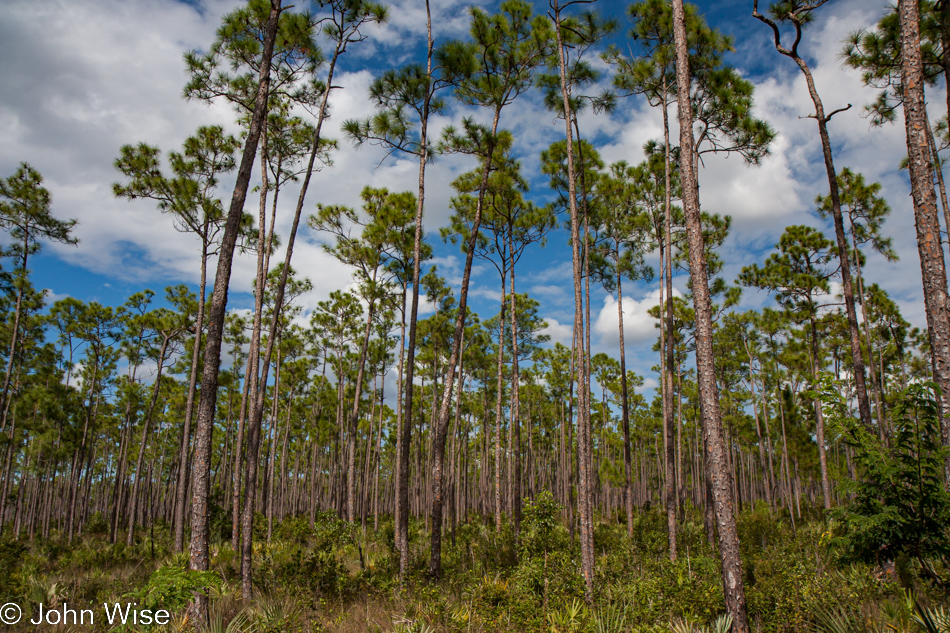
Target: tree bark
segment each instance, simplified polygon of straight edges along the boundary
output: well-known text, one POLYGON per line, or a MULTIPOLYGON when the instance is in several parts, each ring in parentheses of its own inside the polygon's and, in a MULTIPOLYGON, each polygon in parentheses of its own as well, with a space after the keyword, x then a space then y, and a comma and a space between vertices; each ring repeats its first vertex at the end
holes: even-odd
MULTIPOLYGON (((950 306, 948 302, 946 273, 933 184, 933 167, 928 143, 919 26, 919 10, 917 2, 898 0, 901 46, 901 80, 904 92, 903 103, 910 175, 925 305, 931 349, 931 360, 934 378, 941 391, 941 429, 944 446, 950 446, 950 306)), ((946 478, 950 480, 950 458, 947 459, 946 478)))
POLYGON ((500 532, 502 528, 502 498, 501 494, 502 478, 502 450, 501 446, 504 386, 503 381, 504 345, 506 301, 505 282, 503 277, 501 297, 501 309, 499 315, 499 324, 496 397, 495 418, 494 485, 494 514, 496 531, 500 532))
POLYGON ((512 349, 512 372, 511 381, 512 385, 510 411, 510 425, 512 441, 509 448, 511 455, 512 470, 511 474, 512 484, 511 498, 512 508, 512 520, 516 540, 519 534, 522 510, 521 499, 522 481, 520 410, 520 382, 518 356, 518 330, 515 282, 515 262, 512 237, 513 227, 509 227, 509 253, 513 253, 510 274, 511 306, 510 317, 512 349))
MULTIPOLYGON (((632 460, 630 440, 629 408, 628 387, 626 372, 622 296, 622 287, 621 272, 618 265, 616 278, 617 288, 620 363, 621 381, 621 404, 623 441, 624 475, 625 479, 624 500, 626 513, 628 537, 632 538, 634 530, 634 504, 632 482, 632 460)), ((618 247, 618 261, 619 259, 619 245, 618 247)))
POLYGON ((132 547, 133 541, 136 511, 142 475, 142 469, 144 462, 144 456, 152 420, 158 397, 165 356, 171 337, 163 334, 163 339, 158 358, 157 371, 150 403, 144 421, 135 470, 135 479, 132 490, 127 537, 126 542, 127 546, 132 547))
POLYGON ((586 349, 584 334, 583 264, 579 249, 583 247, 581 240, 579 217, 576 198, 575 171, 571 107, 566 72, 565 46, 560 15, 561 7, 559 0, 553 0, 554 19, 559 67, 559 76, 563 103, 566 134, 566 148, 568 172, 569 205, 571 220, 571 241, 575 307, 574 326, 575 347, 580 349, 577 362, 579 383, 577 403, 578 438, 579 504, 582 564, 581 569, 585 584, 585 597, 588 603, 593 601, 594 560, 590 491, 591 462, 589 415, 589 405, 586 397, 587 371, 586 349))
POLYGON ((708 460, 707 469, 712 489, 718 527, 723 587, 727 612, 733 617, 733 632, 745 633, 749 630, 731 483, 725 460, 725 445, 722 437, 721 418, 714 360, 711 303, 708 285, 707 268, 700 215, 698 182, 692 159, 694 143, 692 128, 693 120, 690 98, 690 82, 688 48, 683 0, 673 0, 673 24, 676 52, 676 65, 683 193, 696 324, 696 361, 702 423, 707 435, 708 460))
MULTIPOLYGON (((476 204, 476 211, 467 245, 466 257, 451 350, 446 371, 445 384, 433 434, 431 504, 430 577, 435 578, 441 577, 441 530, 444 505, 444 454, 456 368, 461 365, 464 346, 464 330, 467 317, 467 301, 474 256, 479 235, 485 196, 487 191, 494 147, 488 147, 476 204)), ((496 410, 497 420, 501 418, 501 371, 504 322, 504 275, 502 281, 502 307, 499 325, 499 404, 496 410)), ((500 506, 500 479, 497 437, 501 426, 496 422, 496 508, 495 513, 496 529, 500 530, 501 525, 500 506)), ((491 133, 494 140, 500 116, 500 107, 495 108, 491 133)), ((461 383, 456 398, 461 399, 461 383)))
POLYGON ((666 330, 664 354, 665 353, 663 405, 665 468, 665 489, 664 496, 666 509, 670 560, 675 562, 677 555, 676 493, 676 486, 673 408, 674 380, 674 331, 672 281, 673 272, 672 259, 672 225, 670 145, 666 87, 664 83, 663 100, 665 183, 664 241, 666 266, 665 270, 666 298, 666 306, 663 326, 666 330))
MULTIPOLYGON (((202 334, 204 325, 205 297, 208 254, 208 243, 204 241, 202 247, 199 292, 193 349, 184 421, 179 451, 179 458, 176 491, 174 547, 176 552, 182 552, 184 544, 185 507, 190 475, 190 460, 191 430, 194 408, 195 388, 197 384, 202 334)), ((206 236, 210 219, 205 220, 205 234, 206 236)))
MULTIPOLYGON (((358 364, 353 406, 349 414, 347 486, 347 519, 350 523, 354 523, 356 519, 356 464, 355 460, 357 447, 356 442, 358 431, 359 408, 364 379, 366 361, 372 325, 375 314, 375 300, 371 297, 368 307, 368 315, 360 352, 358 364)), ((375 285, 375 269, 374 271, 373 287, 375 285)))
MULTIPOLYGON (((401 544, 400 551, 400 577, 405 578, 408 568, 409 471, 410 449, 414 387, 415 354, 421 265, 420 259, 422 236, 424 232, 423 219, 425 184, 425 170, 428 159, 427 144, 427 126, 432 94, 430 81, 427 91, 420 120, 418 189, 413 252, 413 267, 412 290, 406 368, 403 430, 397 439, 397 496, 396 500, 398 521, 396 526, 397 546, 401 544)), ((427 75, 431 80, 434 49, 432 35, 430 5, 426 0, 427 28, 427 75)))
MULTIPOLYGON (((234 253, 250 179, 262 127, 266 117, 270 78, 270 70, 279 17, 282 10, 281 0, 272 0, 265 36, 259 80, 254 109, 238 172, 221 243, 210 310, 201 388, 202 396, 198 409, 198 420, 195 437, 195 471, 193 500, 190 569, 206 571, 209 565, 209 485, 212 436, 217 398, 218 377, 229 284, 234 253)), ((191 618, 197 625, 206 626, 208 622, 208 596, 198 592, 189 608, 191 618)))
POLYGON ((864 361, 860 343, 860 329, 857 321, 847 239, 845 234, 841 210, 839 190, 827 125, 835 113, 851 108, 850 104, 845 108, 826 114, 808 65, 798 52, 804 16, 799 16, 796 12, 789 13, 789 20, 794 24, 796 36, 792 48, 787 48, 782 45, 779 30, 775 22, 758 12, 758 4, 757 0, 753 4, 753 16, 769 26, 773 32, 775 46, 778 52, 792 59, 799 67, 806 80, 806 84, 815 109, 814 117, 817 123, 832 205, 832 214, 835 231, 849 331, 849 341, 851 348, 857 400, 861 422, 867 429, 872 430, 872 418, 866 383, 864 361))

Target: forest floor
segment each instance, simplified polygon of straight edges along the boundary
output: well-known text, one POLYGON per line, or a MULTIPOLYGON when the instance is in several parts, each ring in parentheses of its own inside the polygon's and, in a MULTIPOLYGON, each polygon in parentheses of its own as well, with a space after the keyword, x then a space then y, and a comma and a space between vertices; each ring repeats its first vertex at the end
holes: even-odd
MULTIPOLYGON (((625 517, 601 517, 595 528, 596 572, 594 599, 585 604, 577 543, 559 517, 529 504, 518 540, 507 526, 497 533, 490 518, 478 517, 447 531, 444 541, 444 577, 435 582, 428 580, 428 534, 422 521, 411 524, 410 574, 400 583, 391 521, 381 521, 378 530, 350 526, 331 512, 319 515, 312 529, 306 516, 275 524, 271 541, 266 540, 266 522, 259 516, 254 552, 254 600, 246 604, 240 599, 240 558, 229 545, 230 522, 217 520, 210 573, 186 572, 187 554, 171 554, 169 530, 163 523, 138 535, 134 547, 109 543, 105 523, 96 515, 71 545, 54 533, 48 541, 0 540, 0 602, 23 606, 23 619, 9 631, 175 631, 191 628, 183 609, 196 587, 207 587, 211 597, 211 631, 233 633, 334 632, 338 633, 531 631, 547 633, 637 631, 715 631, 724 610, 718 556, 707 542, 700 511, 686 510, 679 524, 677 561, 670 562, 664 514, 655 508, 637 513, 632 537, 627 534, 625 517), (102 604, 131 602, 142 608, 169 610, 170 622, 163 626, 107 624, 102 604), (95 622, 76 625, 29 624, 41 603, 49 610, 94 609, 95 622)), ((847 561, 836 539, 834 522, 820 520, 816 511, 805 507, 794 530, 788 517, 761 505, 743 510, 738 517, 748 608, 753 631, 929 631, 918 614, 937 614, 948 602, 948 594, 923 579, 910 561, 885 568, 847 561)))

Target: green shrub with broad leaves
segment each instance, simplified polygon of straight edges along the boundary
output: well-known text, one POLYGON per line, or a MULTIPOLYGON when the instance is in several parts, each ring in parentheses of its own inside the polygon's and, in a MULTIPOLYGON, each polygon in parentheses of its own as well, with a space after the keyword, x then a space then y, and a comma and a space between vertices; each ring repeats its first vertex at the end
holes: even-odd
POLYGON ((130 593, 126 595, 136 601, 140 606, 152 609, 164 609, 170 612, 179 610, 186 606, 197 592, 204 591, 222 586, 222 579, 218 574, 212 571, 201 571, 185 569, 178 566, 161 566, 153 572, 144 587, 130 593))

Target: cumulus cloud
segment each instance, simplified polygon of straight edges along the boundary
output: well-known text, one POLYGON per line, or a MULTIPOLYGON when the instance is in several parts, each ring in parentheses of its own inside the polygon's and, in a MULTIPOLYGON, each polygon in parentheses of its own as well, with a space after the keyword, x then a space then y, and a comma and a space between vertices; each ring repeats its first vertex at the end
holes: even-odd
POLYGON ((542 332, 550 337, 551 343, 560 343, 567 346, 571 346, 573 335, 573 328, 572 324, 559 323, 556 319, 548 317, 544 319, 546 326, 542 332))
MULTIPOLYGON (((79 248, 53 245, 50 250, 66 262, 96 273, 137 283, 198 282, 200 243, 194 235, 177 233, 170 218, 161 214, 152 202, 116 200, 110 185, 121 177, 111 166, 122 145, 143 142, 159 147, 163 153, 177 149, 199 125, 218 124, 234 135, 240 132, 229 105, 187 102, 180 96, 186 77, 182 56, 187 50, 208 48, 224 14, 242 4, 241 0, 205 0, 196 4, 167 0, 53 0, 41 3, 18 0, 5 5, 5 16, 0 26, 0 54, 6 62, 0 70, 0 175, 12 173, 20 161, 28 161, 44 175, 46 185, 54 194, 54 215, 79 220, 74 233, 82 242, 79 248)), ((358 149, 342 138, 341 125, 345 119, 369 116, 374 108, 366 96, 374 74, 368 70, 337 73, 325 134, 340 141, 340 150, 333 155, 333 166, 315 174, 308 193, 304 217, 316 202, 360 206, 360 190, 369 183, 395 191, 416 191, 418 163, 412 156, 386 156, 384 149, 370 145, 358 149)), ((331 291, 344 288, 351 280, 351 271, 320 248, 320 238, 302 226, 295 249, 293 268, 313 282, 314 293, 299 300, 308 310, 331 291)), ((463 157, 449 157, 429 166, 425 228, 430 231, 445 223, 449 211, 450 181, 471 163, 463 157)), ((232 292, 250 291, 256 271, 254 255, 237 256, 232 271, 232 292)), ((417 5, 393 8, 389 31, 377 30, 385 46, 385 34, 418 29, 417 5)), ((434 16, 455 35, 467 18, 454 1, 434 3, 434 16)), ((298 191, 292 185, 281 194, 276 231, 287 239, 298 191)), ((224 179, 219 188, 226 207, 234 176, 224 179)), ((442 117, 431 124, 435 132, 454 120, 442 117)), ((252 192, 245 203, 249 211, 257 205, 252 192)), ((209 279, 213 279, 216 262, 209 262, 209 279)), ((283 260, 282 247, 271 261, 283 260)), ((56 294, 67 289, 50 288, 56 294)))
MULTIPOLYGON (((656 327, 657 320, 649 314, 649 310, 659 304, 661 288, 657 287, 646 294, 639 300, 625 295, 622 300, 624 334, 625 344, 632 345, 655 339, 658 335, 656 327)), ((619 314, 617 300, 614 295, 606 295, 603 300, 603 304, 591 329, 600 336, 600 344, 606 346, 615 348, 619 346, 619 314)), ((674 297, 682 297, 681 293, 674 286, 673 293, 674 297)))
MULTIPOLYGON (((172 0, 12 0, 4 4, 4 18, 0 23, 0 144, 0 177, 12 173, 20 161, 28 161, 45 175, 57 217, 76 218, 80 248, 53 246, 49 249, 67 263, 110 278, 138 283, 198 281, 198 241, 181 233, 150 202, 115 200, 110 185, 120 176, 111 166, 122 144, 144 142, 173 151, 200 125, 219 124, 238 133, 230 107, 188 102, 180 97, 186 77, 181 54, 210 45, 223 15, 243 2, 239 0, 201 0, 195 3, 172 0)), ((814 197, 828 191, 814 120, 803 117, 814 111, 803 79, 791 61, 774 51, 764 27, 750 18, 737 27, 737 52, 731 59, 756 84, 756 113, 771 123, 777 134, 770 156, 752 168, 737 157, 707 156, 699 175, 704 209, 734 216, 733 232, 721 251, 726 264, 722 274, 730 282, 744 265, 763 259, 787 224, 822 224, 812 213, 814 197)), ((824 6, 802 43, 827 110, 854 104, 830 123, 837 167, 847 166, 882 184, 894 211, 885 227, 902 259, 896 265, 870 253, 865 276, 888 289, 914 324, 924 325, 913 216, 906 176, 896 168, 905 151, 902 122, 871 130, 860 108, 874 99, 874 91, 863 86, 858 72, 842 68, 838 55, 842 38, 857 26, 872 25, 883 12, 887 0, 842 0, 824 6)), ((304 213, 309 214, 316 202, 360 206, 360 190, 369 183, 396 191, 416 191, 418 163, 412 156, 392 155, 370 144, 355 149, 342 135, 341 122, 373 113, 367 91, 377 70, 416 59, 424 48, 425 6, 412 0, 394 0, 389 25, 368 30, 369 39, 348 51, 350 58, 336 78, 326 133, 341 143, 331 166, 314 175, 304 213)), ((573 308, 570 255, 563 232, 553 235, 547 250, 519 263, 518 285, 540 300, 552 340, 570 345, 573 308)), ((629 98, 610 116, 582 113, 581 129, 599 148, 605 162, 642 160, 642 143, 662 136, 662 114, 640 100, 629 98)), ((516 153, 538 199, 550 196, 538 167, 540 151, 563 136, 563 123, 543 108, 539 95, 529 92, 503 111, 500 127, 516 131, 516 153)), ((321 237, 302 227, 295 249, 294 267, 313 282, 314 292, 298 301, 308 311, 331 292, 352 284, 352 272, 321 249, 321 237)), ((470 157, 444 156, 428 166, 424 228, 430 232, 445 224, 450 214, 451 181, 475 164, 470 157)), ((650 343, 657 333, 647 310, 658 301, 658 290, 635 291, 623 301, 626 339, 633 345, 650 343)), ((437 37, 463 37, 468 29, 467 0, 433 0, 433 26, 437 37)), ((473 298, 485 315, 497 312, 497 276, 489 265, 474 270, 473 298)), ((605 350, 616 352, 617 299, 605 295, 593 328, 605 350)), ((433 135, 467 115, 487 123, 486 111, 454 105, 430 123, 433 135)), ((236 259, 231 282, 236 293, 249 291, 256 270, 253 256, 236 259)), ((435 262, 454 289, 461 281, 461 259, 441 249, 435 262)), ((277 231, 286 237, 297 193, 294 186, 281 194, 277 231)), ((943 89, 931 89, 932 121, 940 117, 943 89)), ((760 306, 768 297, 747 291, 744 307, 760 306)), ((81 289, 51 286, 52 294, 82 296, 81 289)), ((671 107, 672 138, 677 138, 675 107, 671 107)), ((222 197, 230 195, 231 182, 221 182, 222 197)), ((593 92, 610 82, 607 74, 593 92)))

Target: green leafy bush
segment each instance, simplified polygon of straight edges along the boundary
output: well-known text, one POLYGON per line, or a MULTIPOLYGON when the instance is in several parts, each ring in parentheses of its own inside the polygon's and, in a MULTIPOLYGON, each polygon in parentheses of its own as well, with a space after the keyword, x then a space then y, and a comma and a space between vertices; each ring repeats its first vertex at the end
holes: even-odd
POLYGON ((853 501, 832 514, 839 522, 834 543, 842 549, 847 559, 878 563, 905 555, 916 559, 925 571, 933 573, 927 559, 950 556, 950 495, 944 485, 944 468, 947 452, 941 444, 938 411, 938 388, 934 383, 911 385, 903 394, 893 414, 894 429, 890 447, 852 418, 842 417, 846 441, 853 447, 860 478, 847 484, 847 490, 854 495, 853 501))
POLYGON ((172 612, 181 609, 191 601, 195 593, 212 588, 220 587, 222 580, 215 572, 205 571, 187 570, 176 566, 161 566, 153 572, 145 586, 138 590, 129 593, 128 597, 135 599, 143 607, 153 609, 164 609, 172 612))
POLYGON ((18 572, 27 549, 18 542, 3 539, 0 543, 0 567, 3 571, 0 575, 0 598, 4 603, 15 599, 21 595, 25 587, 18 572))
POLYGON ((109 527, 104 517, 101 512, 95 512, 88 520, 83 527, 83 533, 85 534, 102 536, 108 533, 109 527))
POLYGON ((562 508, 555 500, 549 491, 543 491, 533 500, 527 500, 523 512, 523 517, 519 542, 519 552, 522 557, 529 556, 542 555, 561 544, 554 538, 560 526, 559 514, 562 508))

